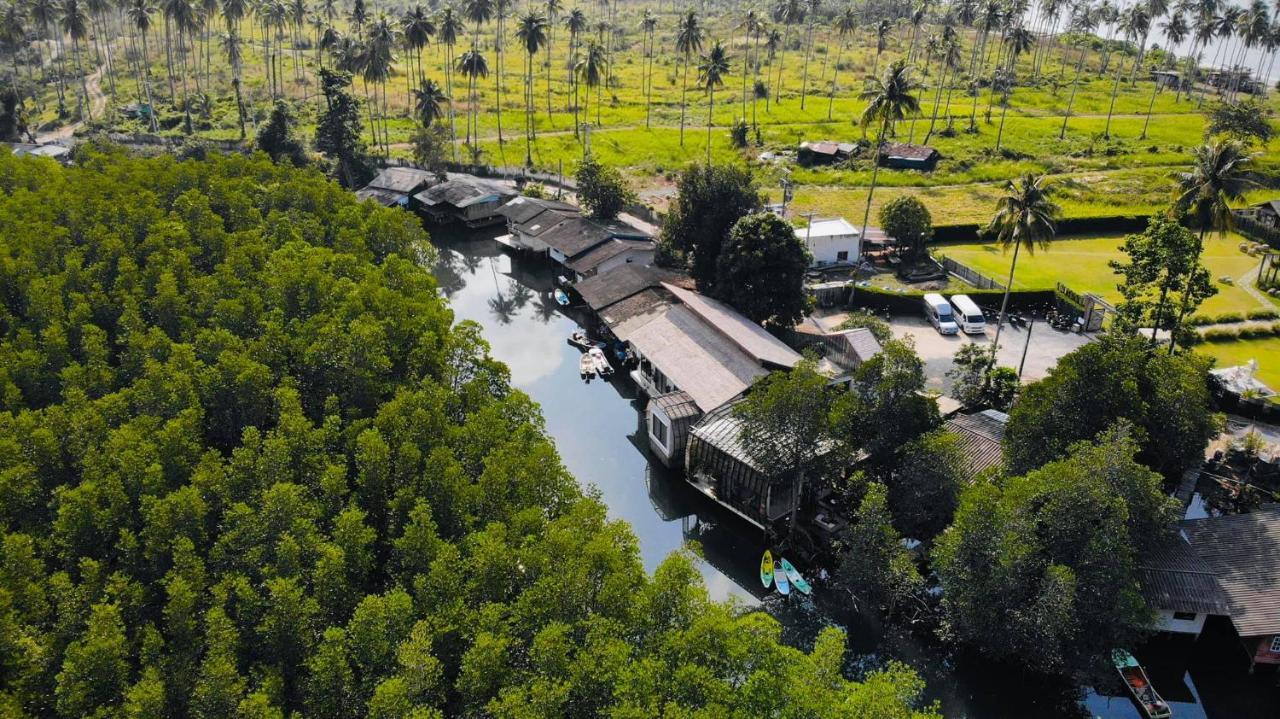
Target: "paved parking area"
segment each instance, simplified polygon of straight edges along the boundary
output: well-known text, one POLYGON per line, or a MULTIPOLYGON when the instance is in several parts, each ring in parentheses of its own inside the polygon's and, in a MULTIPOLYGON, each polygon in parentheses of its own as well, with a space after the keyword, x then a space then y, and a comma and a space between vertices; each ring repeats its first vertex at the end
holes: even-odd
MULTIPOLYGON (((1059 358, 1090 341, 1089 336, 1055 330, 1046 323, 1037 322, 1033 329, 1014 327, 1007 324, 1001 334, 1001 348, 998 353, 999 364, 1017 369, 1025 346, 1026 358, 1021 380, 1028 382, 1043 378, 1059 358)), ((990 343, 994 338, 994 324, 988 324, 986 337, 961 334, 949 336, 940 335, 923 317, 898 316, 891 319, 890 324, 895 337, 902 338, 910 335, 914 340, 916 351, 924 361, 928 387, 947 392, 951 384, 944 374, 953 367, 953 355, 964 343, 977 342, 990 343)))

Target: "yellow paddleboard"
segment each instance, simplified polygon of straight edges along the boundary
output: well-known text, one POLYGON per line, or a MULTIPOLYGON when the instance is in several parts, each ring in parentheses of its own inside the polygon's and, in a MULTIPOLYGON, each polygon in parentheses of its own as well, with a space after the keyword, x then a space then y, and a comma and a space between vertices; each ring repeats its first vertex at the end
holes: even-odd
POLYGON ((760 568, 760 578, 763 585, 766 589, 770 587, 774 578, 774 564, 772 555, 770 551, 766 550, 763 555, 760 568))

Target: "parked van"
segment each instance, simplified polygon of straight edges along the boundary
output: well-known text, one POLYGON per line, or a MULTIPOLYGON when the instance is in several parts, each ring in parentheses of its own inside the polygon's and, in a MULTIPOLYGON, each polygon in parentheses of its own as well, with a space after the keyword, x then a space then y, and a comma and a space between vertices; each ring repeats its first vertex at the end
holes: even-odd
POLYGON ((951 296, 950 301, 955 311, 956 321, 966 334, 985 334, 986 329, 985 318, 982 310, 966 295, 960 294, 951 296))
POLYGON ((959 333, 959 328, 955 320, 952 307, 942 295, 934 293, 930 293, 923 296, 924 312, 925 316, 940 334, 947 335, 952 335, 959 333))

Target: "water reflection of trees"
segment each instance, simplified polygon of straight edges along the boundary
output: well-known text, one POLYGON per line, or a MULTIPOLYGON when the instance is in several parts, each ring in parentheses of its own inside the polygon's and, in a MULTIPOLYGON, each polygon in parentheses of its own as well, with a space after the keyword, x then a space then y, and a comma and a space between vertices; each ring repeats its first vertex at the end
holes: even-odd
POLYGON ((496 293, 494 297, 488 300, 488 306, 498 323, 504 325, 510 324, 516 315, 526 306, 533 297, 533 291, 511 279, 506 280, 506 292, 499 286, 495 274, 495 283, 496 293))
POLYGON ((462 254, 446 248, 439 248, 434 270, 434 274, 442 292, 446 297, 451 298, 465 287, 466 281, 463 275, 463 271, 465 264, 465 258, 462 254))
POLYGON ((554 297, 554 292, 539 292, 534 299, 533 306, 535 318, 544 324, 548 323, 556 314, 559 306, 554 297))

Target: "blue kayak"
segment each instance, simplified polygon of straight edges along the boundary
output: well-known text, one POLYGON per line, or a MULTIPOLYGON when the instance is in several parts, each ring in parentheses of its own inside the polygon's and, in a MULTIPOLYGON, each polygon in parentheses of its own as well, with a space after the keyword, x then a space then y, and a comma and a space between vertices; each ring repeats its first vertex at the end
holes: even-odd
POLYGON ((780 564, 776 564, 774 570, 774 582, 779 592, 785 596, 790 594, 790 583, 786 573, 780 564))

